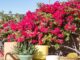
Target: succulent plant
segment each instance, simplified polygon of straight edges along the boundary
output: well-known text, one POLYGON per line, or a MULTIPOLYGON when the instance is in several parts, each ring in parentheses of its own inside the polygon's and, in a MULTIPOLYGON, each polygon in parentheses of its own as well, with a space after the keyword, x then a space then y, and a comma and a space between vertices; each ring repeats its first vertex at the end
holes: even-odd
POLYGON ((16 50, 15 50, 17 54, 22 55, 33 55, 37 49, 36 49, 34 45, 30 44, 28 45, 24 43, 17 43, 17 45, 16 50), (25 45, 24 46, 24 44, 25 44, 25 45))

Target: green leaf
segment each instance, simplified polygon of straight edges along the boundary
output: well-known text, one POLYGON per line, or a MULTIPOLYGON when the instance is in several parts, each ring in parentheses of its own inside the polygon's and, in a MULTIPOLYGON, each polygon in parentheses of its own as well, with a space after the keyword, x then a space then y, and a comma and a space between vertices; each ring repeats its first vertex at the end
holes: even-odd
POLYGON ((65 41, 69 41, 70 37, 70 33, 68 32, 63 32, 65 36, 65 41))
POLYGON ((78 28, 79 29, 80 31, 80 28, 78 28))
POLYGON ((55 44, 54 46, 56 50, 60 48, 60 45, 59 44, 55 44))
POLYGON ((69 41, 70 37, 68 35, 65 39, 65 41, 69 41))

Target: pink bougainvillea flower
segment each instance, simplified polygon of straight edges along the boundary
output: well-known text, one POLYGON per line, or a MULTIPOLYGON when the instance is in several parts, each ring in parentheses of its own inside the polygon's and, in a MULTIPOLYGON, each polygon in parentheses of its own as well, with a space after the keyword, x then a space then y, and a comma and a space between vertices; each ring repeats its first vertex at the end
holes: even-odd
POLYGON ((56 19, 54 22, 57 24, 55 25, 61 26, 63 22, 63 20, 61 19, 56 19))
POLYGON ((27 37, 27 32, 25 31, 23 31, 21 32, 23 36, 27 37))
POLYGON ((52 16, 55 20, 54 20, 60 27, 62 25, 63 21, 63 17, 65 13, 65 11, 64 10, 60 11, 59 10, 55 12, 52 16))
POLYGON ((66 31, 69 31, 71 27, 70 28, 70 23, 69 23, 65 25, 64 28, 66 31))
POLYGON ((32 32, 28 34, 30 38, 31 37, 35 37, 37 34, 37 32, 32 32))
POLYGON ((56 40, 53 38, 51 38, 51 42, 54 42, 56 40))
POLYGON ((7 26, 5 29, 4 27, 4 32, 8 32, 9 28, 7 26))
POLYGON ((26 13, 26 18, 28 18, 30 20, 37 20, 37 16, 36 13, 29 11, 26 13))
POLYGON ((0 34, 2 31, 2 29, 0 29, 0 34))
POLYGON ((35 26, 34 30, 36 33, 39 29, 38 26, 35 26))
POLYGON ((68 22, 72 22, 74 19, 74 17, 72 16, 68 16, 67 19, 68 22))
POLYGON ((14 34, 10 34, 10 36, 9 34, 7 38, 9 43, 10 42, 12 42, 10 41, 15 39, 15 35, 14 34))
POLYGON ((48 32, 48 28, 42 27, 40 29, 41 32, 46 33, 48 32))
POLYGON ((32 40, 31 43, 33 44, 35 44, 39 41, 35 40, 32 40))
POLYGON ((59 39, 55 41, 58 43, 61 44, 65 43, 64 42, 64 40, 60 39, 59 39))
POLYGON ((51 29, 53 25, 53 22, 51 22, 49 23, 50 27, 51 29))
POLYGON ((8 25, 8 23, 6 23, 2 25, 4 26, 2 27, 7 27, 8 25))
POLYGON ((15 41, 20 42, 24 42, 24 40, 25 40, 23 36, 15 39, 17 40, 15 41))
POLYGON ((72 24, 72 25, 69 23, 65 25, 64 28, 66 31, 70 31, 75 32, 77 28, 75 24, 72 24))
POLYGON ((60 33, 60 28, 55 28, 55 29, 51 31, 51 33, 56 35, 60 33))
POLYGON ((43 36, 43 34, 41 33, 39 34, 38 35, 38 39, 41 40, 43 36))
POLYGON ((59 44, 63 44, 64 42, 64 40, 60 39, 55 40, 53 41, 59 44))
POLYGON ((43 41, 41 40, 40 39, 38 44, 41 45, 43 44, 43 41))
POLYGON ((17 31, 17 24, 13 23, 10 24, 11 29, 15 31, 16 29, 17 31))
POLYGON ((60 38, 63 38, 65 36, 62 34, 58 34, 59 39, 60 38))
POLYGON ((74 23, 71 27, 71 31, 74 32, 78 29, 77 28, 75 24, 74 23))
POLYGON ((64 42, 64 40, 62 39, 58 39, 52 38, 51 41, 59 44, 63 44, 64 42))
POLYGON ((62 18, 65 13, 65 11, 63 10, 61 11, 57 10, 52 16, 53 18, 58 19, 62 19, 62 18))
POLYGON ((41 19, 42 21, 47 23, 49 20, 49 18, 43 17, 41 17, 41 19))
POLYGON ((45 27, 47 24, 46 23, 41 21, 40 24, 40 28, 43 27, 45 27))

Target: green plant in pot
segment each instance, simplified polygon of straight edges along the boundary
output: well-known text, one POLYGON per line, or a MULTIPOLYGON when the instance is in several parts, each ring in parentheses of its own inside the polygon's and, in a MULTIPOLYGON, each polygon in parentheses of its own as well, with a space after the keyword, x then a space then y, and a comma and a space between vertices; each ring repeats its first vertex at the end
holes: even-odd
POLYGON ((22 43, 17 43, 16 51, 20 60, 32 60, 33 56, 34 52, 35 54, 36 49, 35 49, 34 45, 30 44, 28 44, 25 42, 20 42, 22 43))

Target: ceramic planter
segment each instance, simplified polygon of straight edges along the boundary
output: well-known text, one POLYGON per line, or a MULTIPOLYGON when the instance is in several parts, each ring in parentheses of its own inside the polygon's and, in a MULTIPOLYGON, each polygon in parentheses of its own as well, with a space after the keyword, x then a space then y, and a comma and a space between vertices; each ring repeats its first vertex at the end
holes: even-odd
POLYGON ((40 59, 46 59, 46 57, 48 54, 48 46, 46 45, 36 45, 35 48, 37 49, 36 53, 35 53, 33 58, 35 59, 33 60, 40 59))
POLYGON ((4 60, 6 57, 6 60, 14 60, 9 56, 5 57, 7 53, 12 53, 10 54, 15 53, 15 46, 17 46, 17 42, 5 42, 4 45, 4 60))
POLYGON ((32 60, 32 57, 34 56, 30 55, 18 55, 19 59, 22 60, 32 60))
POLYGON ((48 55, 47 57, 46 55, 46 60, 59 60, 59 56, 55 55, 48 55))

